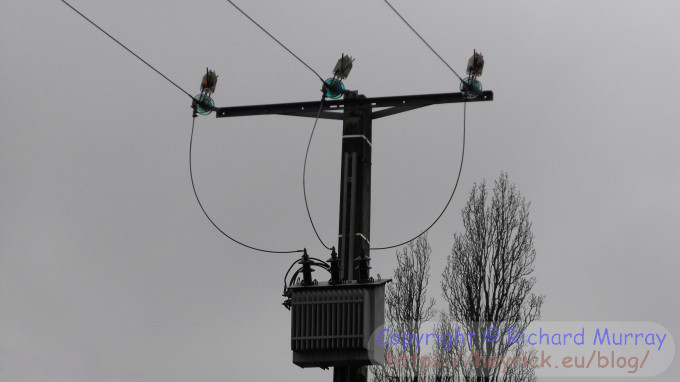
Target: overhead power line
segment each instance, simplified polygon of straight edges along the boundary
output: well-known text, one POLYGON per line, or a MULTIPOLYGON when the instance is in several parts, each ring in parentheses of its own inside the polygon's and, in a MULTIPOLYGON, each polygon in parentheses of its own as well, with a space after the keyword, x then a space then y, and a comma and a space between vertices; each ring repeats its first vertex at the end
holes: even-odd
POLYGON ((388 0, 383 0, 394 12, 416 35, 448 68, 461 82, 465 82, 463 80, 451 66, 443 59, 429 43, 425 40, 397 10, 390 4, 388 0))
POLYGON ((162 73, 153 66, 130 49, 86 16, 66 1, 64 0, 59 0, 61 1, 75 12, 86 20, 95 27, 130 53, 158 74, 192 99, 194 98, 193 96, 181 87, 176 83, 162 73))
MULTIPOLYGON (((465 152, 466 130, 466 102, 464 102, 463 125, 463 138, 461 158, 457 178, 450 196, 443 209, 434 221, 424 230, 419 234, 408 240, 394 245, 379 247, 371 247, 370 250, 382 250, 395 248, 406 244, 418 238, 427 232, 436 224, 446 211, 451 202, 454 195, 457 189, 463 166, 465 152)), ((383 0, 389 7, 410 29, 440 60, 463 84, 466 84, 462 78, 420 34, 415 29, 388 0, 383 0)))
MULTIPOLYGON (((303 250, 277 251, 254 247, 237 240, 222 230, 212 219, 204 208, 196 190, 193 177, 192 160, 192 151, 195 121, 195 116, 192 125, 189 153, 189 162, 191 182, 195 197, 203 213, 213 226, 226 237, 240 245, 253 250, 267 253, 282 254, 303 252, 303 250)), ((449 199, 441 212, 433 222, 423 231, 411 239, 394 245, 369 248, 373 250, 381 250, 395 248, 406 244, 416 239, 424 234, 436 224, 446 211, 457 189, 462 170, 465 151, 466 127, 466 103, 464 103, 463 128, 463 140, 460 164, 455 184, 449 199)), ((65 0, 59 0, 63 3, 143 63, 173 85, 179 90, 194 100, 192 95, 122 43, 65 0)), ((305 154, 303 173, 303 195, 308 216, 313 229, 319 241, 326 249, 332 250, 321 238, 315 226, 310 212, 306 194, 306 168, 309 151, 316 126, 323 107, 323 98, 312 129, 305 154)), ((323 78, 309 65, 239 7, 232 0, 226 0, 236 9, 313 73, 324 83, 323 78)), ((390 3, 388 0, 383 0, 390 8, 411 30, 448 68, 461 82, 466 83, 457 73, 390 3)))
POLYGON ((280 41, 269 32, 261 25, 257 22, 244 11, 240 8, 231 0, 225 0, 228 2, 236 9, 272 39, 301 63, 311 71, 324 83, 324 80, 314 69, 293 52, 280 41))

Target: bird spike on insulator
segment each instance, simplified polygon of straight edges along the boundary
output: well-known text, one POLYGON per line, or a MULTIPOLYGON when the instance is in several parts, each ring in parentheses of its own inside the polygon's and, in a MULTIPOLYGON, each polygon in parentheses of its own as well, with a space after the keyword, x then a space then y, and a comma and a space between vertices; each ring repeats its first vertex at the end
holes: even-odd
POLYGON ((206 68, 206 73, 203 77, 201 84, 201 92, 204 93, 210 94, 214 93, 218 76, 215 72, 206 68))
POLYGON ((196 113, 203 115, 209 115, 212 111, 214 107, 214 100, 210 96, 215 90, 218 75, 213 71, 206 67, 206 73, 203 77, 201 83, 201 93, 195 97, 192 106, 194 109, 194 117, 196 113))
POLYGON ((473 56, 469 59, 467 67, 467 74, 472 77, 478 77, 482 75, 484 64, 484 59, 482 54, 475 51, 473 51, 473 56))
POLYGON ((354 59, 350 56, 343 53, 341 57, 336 64, 333 73, 336 78, 343 79, 347 78, 352 68, 354 59))

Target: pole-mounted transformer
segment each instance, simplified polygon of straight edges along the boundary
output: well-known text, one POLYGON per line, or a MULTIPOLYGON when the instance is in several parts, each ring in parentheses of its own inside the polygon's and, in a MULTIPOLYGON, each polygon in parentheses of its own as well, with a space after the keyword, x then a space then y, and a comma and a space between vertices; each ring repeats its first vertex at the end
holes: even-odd
POLYGON ((288 287, 289 302, 291 314, 291 349, 293 353, 293 363, 300 367, 319 367, 324 368, 344 366, 357 367, 381 363, 384 356, 384 346, 379 343, 377 336, 384 324, 385 284, 391 280, 373 280, 363 283, 352 281, 335 284, 328 282, 319 282, 308 285, 296 284, 288 287))

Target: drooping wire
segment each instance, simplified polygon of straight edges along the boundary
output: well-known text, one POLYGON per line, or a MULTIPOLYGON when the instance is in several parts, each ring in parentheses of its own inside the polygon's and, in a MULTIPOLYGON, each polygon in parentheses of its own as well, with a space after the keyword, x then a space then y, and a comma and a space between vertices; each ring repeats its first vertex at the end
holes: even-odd
MULTIPOLYGON (((306 166, 310 147, 313 135, 319 119, 323 106, 324 97, 322 97, 317 115, 311 132, 306 151, 303 168, 303 195, 306 209, 310 223, 318 240, 327 250, 332 250, 321 238, 316 228, 311 215, 306 194, 306 166)), ((325 80, 309 65, 297 55, 291 51, 288 47, 275 37, 260 24, 239 7, 231 0, 225 0, 230 4, 244 16, 284 49, 306 67, 317 76, 325 86, 325 80)))
MULTIPOLYGON (((298 259, 293 262, 284 275, 283 280, 283 296, 289 297, 282 305, 290 310, 292 304, 291 301, 291 288, 295 283, 300 272, 304 272, 304 265, 299 267, 293 274, 290 278, 290 282, 288 281, 291 270, 297 265, 302 265, 304 259, 298 259)), ((310 261, 309 266, 312 267, 318 267, 330 273, 332 279, 333 275, 332 267, 327 263, 319 259, 313 257, 309 257, 308 261, 310 261)), ((316 279, 312 282, 316 285, 316 279)))
MULTIPOLYGON (((411 239, 395 245, 380 247, 371 247, 370 250, 382 250, 395 248, 406 244, 416 239, 430 230, 439 220, 443 215, 450 204, 458 186, 462 170, 465 152, 466 128, 466 102, 464 102, 463 125, 463 138, 461 158, 458 173, 454 187, 450 196, 446 204, 441 212, 435 220, 422 232, 411 239)), ((466 88, 468 85, 464 80, 415 29, 396 9, 388 0, 383 0, 389 7, 411 30, 440 60, 461 82, 466 88)))
POLYGON ((191 135, 189 149, 189 166, 192 188, 196 199, 201 209, 206 217, 215 228, 226 237, 232 241, 244 247, 260 252, 276 254, 282 254, 301 253, 305 251, 303 249, 299 250, 279 251, 263 249, 248 245, 232 237, 225 232, 210 218, 199 197, 196 189, 193 175, 192 156, 192 151, 194 134, 195 120, 195 115, 192 121, 191 135))
MULTIPOLYGON (((293 285, 298 274, 302 271, 302 267, 298 268, 288 282, 288 276, 293 268, 297 265, 302 263, 303 259, 298 259, 292 263, 285 275, 283 279, 284 281, 284 294, 288 285, 293 285)), ((322 268, 330 273, 331 266, 324 261, 310 256, 309 260, 312 261, 311 266, 322 268)))
POLYGON ((240 8, 233 2, 230 0, 225 0, 229 3, 242 14, 277 43, 284 49, 294 57, 301 63, 311 71, 324 83, 324 80, 314 69, 293 52, 280 41, 269 32, 262 26, 252 18, 244 11, 240 8))
POLYGON ((388 0, 383 0, 394 12, 420 39, 450 70, 461 82, 465 83, 463 79, 457 73, 435 50, 405 19, 389 2, 388 0))
POLYGON ((406 244, 418 238, 429 231, 439 220, 443 215, 446 211, 452 200, 458 186, 460 177, 461 176, 465 153, 466 131, 466 108, 467 102, 464 102, 463 111, 463 135, 462 150, 459 168, 458 173, 454 187, 450 196, 446 204, 441 212, 435 220, 423 231, 419 234, 412 238, 399 244, 381 247, 371 247, 370 250, 382 250, 395 248, 406 244))
MULTIPOLYGON (((290 284, 288 284, 287 279, 288 279, 288 275, 295 265, 299 264, 304 260, 298 259, 293 262, 285 274, 283 279, 284 281, 284 290, 286 289, 287 285, 292 285, 295 279, 296 278, 291 278, 290 284)), ((326 270, 330 270, 331 266, 326 262, 320 259, 313 257, 309 257, 309 260, 313 261, 312 265, 320 267, 326 270)))
POLYGON ((302 179, 304 201, 309 220, 316 235, 319 241, 327 250, 332 250, 321 238, 314 224, 310 211, 307 198, 306 191, 306 168, 308 156, 311 144, 315 129, 317 125, 321 112, 323 108, 323 102, 325 97, 322 96, 319 109, 311 132, 305 154, 303 169, 303 181, 302 179))
POLYGON ((99 30, 126 50, 131 54, 141 61, 158 74, 188 96, 193 99, 194 97, 189 93, 181 87, 150 64, 145 60, 131 50, 126 46, 95 23, 65 0, 59 0, 61 1, 75 12, 82 17, 99 30))

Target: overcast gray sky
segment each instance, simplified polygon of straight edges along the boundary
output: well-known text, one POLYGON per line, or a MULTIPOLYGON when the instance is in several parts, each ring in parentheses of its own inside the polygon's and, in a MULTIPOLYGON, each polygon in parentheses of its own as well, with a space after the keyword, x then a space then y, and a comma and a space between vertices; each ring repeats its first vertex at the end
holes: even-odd
MULTIPOLYGON (((281 306, 282 276, 296 255, 266 255, 241 248, 220 235, 203 216, 193 196, 188 169, 191 112, 188 98, 57 0, 2 2, 0 21, 0 381, 121 381, 330 380, 331 372, 300 369, 291 363, 289 313, 281 306)), ((487 63, 481 81, 496 100, 468 105, 466 157, 458 191, 448 212, 428 235, 433 249, 431 295, 441 300, 439 282, 453 234, 461 229, 460 211, 474 182, 492 182, 504 170, 530 202, 537 255, 535 292, 547 295, 542 319, 554 321, 655 321, 680 338, 677 230, 680 225, 680 129, 680 34, 678 1, 392 1, 419 32, 461 75, 474 48, 483 53, 487 63)), ((214 99, 219 106, 318 100, 319 80, 224 1, 75 1, 71 3, 191 93, 197 93, 206 65, 220 74, 214 99)), ((277 250, 307 248, 314 256, 327 257, 307 221, 301 186, 304 152, 312 125, 312 119, 275 116, 217 119, 213 115, 196 120, 194 170, 196 185, 208 211, 225 231, 250 244, 277 250)), ((380 0, 314 1, 238 1, 239 5, 325 77, 343 52, 357 58, 346 86, 370 97, 457 91, 458 81, 380 0)), ((462 105, 432 106, 373 122, 372 245, 381 246, 403 241, 426 227, 442 208, 455 181, 462 139, 462 105)), ((341 123, 320 121, 311 147, 307 179, 310 207, 321 236, 332 244, 337 236, 341 123)), ((394 251, 372 252, 373 272, 389 278, 395 265, 394 251)), ((665 373, 647 381, 666 381, 680 378, 680 366, 676 361, 665 373)))

